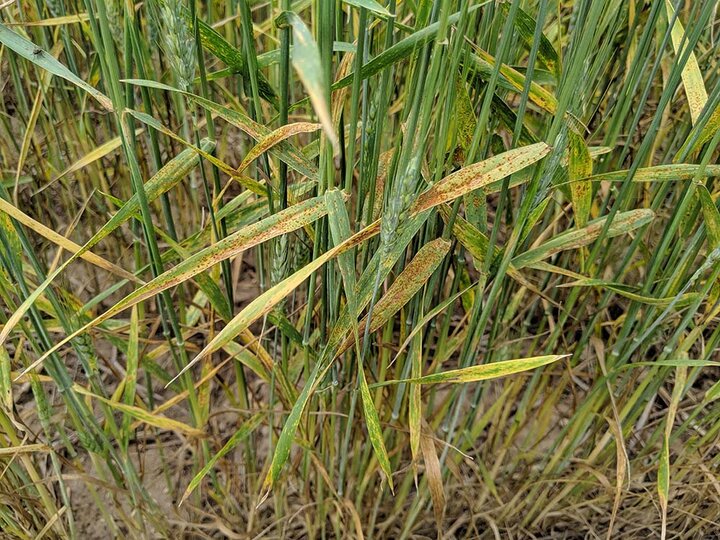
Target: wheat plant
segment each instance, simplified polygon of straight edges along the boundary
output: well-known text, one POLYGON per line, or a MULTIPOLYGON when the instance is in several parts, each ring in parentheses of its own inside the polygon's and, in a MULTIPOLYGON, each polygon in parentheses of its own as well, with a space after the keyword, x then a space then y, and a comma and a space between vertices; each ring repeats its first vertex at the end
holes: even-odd
POLYGON ((712 0, 46 0, 0 0, 0 538, 711 538, 720 530, 720 233, 718 144, 720 140, 720 60, 718 3, 712 0))

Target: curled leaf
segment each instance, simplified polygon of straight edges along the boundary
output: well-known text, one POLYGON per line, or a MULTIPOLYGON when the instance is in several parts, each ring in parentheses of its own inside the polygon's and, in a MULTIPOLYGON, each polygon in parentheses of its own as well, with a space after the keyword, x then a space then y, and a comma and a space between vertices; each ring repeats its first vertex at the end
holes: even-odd
POLYGON ((339 140, 333 126, 329 106, 326 97, 327 89, 324 82, 324 73, 320 58, 319 49, 306 25, 298 15, 290 11, 284 11, 276 19, 276 25, 281 26, 288 25, 292 28, 293 38, 292 63, 308 93, 310 100, 336 155, 340 152, 339 140))

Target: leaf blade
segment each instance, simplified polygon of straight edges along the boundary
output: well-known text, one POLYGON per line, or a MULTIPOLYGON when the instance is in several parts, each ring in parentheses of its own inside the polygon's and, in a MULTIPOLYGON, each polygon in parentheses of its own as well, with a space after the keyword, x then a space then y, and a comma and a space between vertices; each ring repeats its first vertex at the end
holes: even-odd
POLYGON ((100 103, 102 107, 111 112, 114 111, 111 100, 104 94, 77 76, 67 67, 45 51, 29 40, 14 32, 7 28, 5 24, 0 23, 0 43, 2 43, 19 55, 46 71, 64 79, 83 90, 100 103))
MULTIPOLYGON (((704 107, 708 99, 708 95, 706 91, 702 74, 699 67, 697 59, 693 51, 690 51, 686 63, 681 72, 681 76, 687 99, 693 125, 696 124, 704 107)), ((684 37, 686 33, 684 28, 678 16, 671 30, 671 38, 676 55, 678 55, 685 49, 681 49, 684 37)), ((672 21, 675 14, 672 3, 668 0, 665 0, 668 22, 672 21)))
POLYGON ((332 122, 332 118, 326 96, 327 89, 325 88, 323 68, 320 59, 320 52, 310 31, 298 15, 290 11, 284 11, 276 19, 276 25, 281 26, 288 25, 292 28, 293 37, 292 64, 308 93, 310 100, 336 155, 340 152, 340 144, 332 122))
POLYGON ((419 196, 412 209, 413 212, 421 212, 498 181, 538 161, 547 155, 551 149, 547 144, 542 142, 514 149, 474 164, 463 168, 439 181, 419 196))
POLYGON ((554 354, 495 362, 456 369, 407 380, 407 382, 422 384, 461 383, 475 382, 502 377, 541 367, 569 356, 565 354, 554 354))

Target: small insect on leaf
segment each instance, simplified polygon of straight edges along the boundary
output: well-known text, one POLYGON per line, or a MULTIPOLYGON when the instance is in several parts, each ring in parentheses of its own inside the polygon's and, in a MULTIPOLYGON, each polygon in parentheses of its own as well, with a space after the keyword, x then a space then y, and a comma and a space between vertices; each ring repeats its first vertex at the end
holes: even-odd
POLYGON ((43 54, 43 50, 35 44, 19 34, 11 30, 4 24, 0 24, 0 42, 8 48, 20 56, 32 62, 42 69, 66 80, 77 86, 86 92, 94 98, 108 111, 113 111, 112 102, 107 96, 89 84, 79 77, 65 65, 60 62, 51 55, 43 54))

